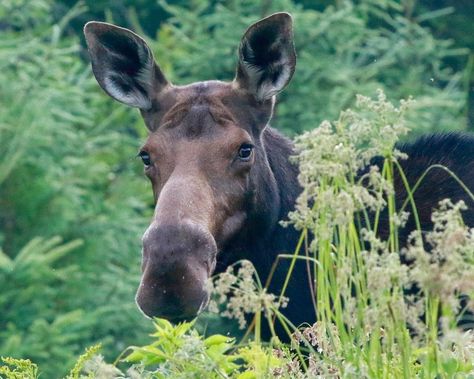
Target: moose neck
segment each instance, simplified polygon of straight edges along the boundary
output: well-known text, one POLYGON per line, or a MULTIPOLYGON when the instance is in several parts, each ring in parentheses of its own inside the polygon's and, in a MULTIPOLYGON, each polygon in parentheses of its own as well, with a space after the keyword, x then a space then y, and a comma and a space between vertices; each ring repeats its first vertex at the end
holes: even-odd
POLYGON ((268 160, 278 188, 279 196, 279 204, 278 221, 271 232, 270 239, 275 242, 275 247, 279 252, 293 250, 297 233, 292 227, 283 228, 278 222, 288 218, 288 213, 294 209, 296 200, 301 191, 297 178, 298 174, 298 169, 297 165, 290 162, 290 158, 294 153, 294 147, 292 141, 271 127, 268 127, 264 130, 263 139, 268 160))
POLYGON ((270 167, 276 182, 279 200, 278 204, 265 204, 269 207, 278 207, 278 216, 263 239, 255 241, 255 247, 261 250, 253 252, 252 261, 256 258, 258 262, 256 266, 265 278, 279 253, 290 253, 294 251, 299 234, 292 226, 286 227, 281 226, 280 221, 288 219, 288 213, 294 209, 296 199, 301 191, 297 178, 298 174, 298 168, 296 164, 291 163, 289 159, 294 153, 294 147, 292 141, 271 127, 267 127, 264 131, 263 136, 263 141, 270 167))
MULTIPOLYGON (((264 132, 263 138, 269 164, 276 182, 279 194, 279 212, 278 219, 266 239, 256 241, 255 246, 258 250, 253 249, 252 256, 248 257, 253 262, 262 281, 266 282, 278 255, 283 253, 293 254, 296 248, 300 233, 291 226, 285 227, 281 226, 279 221, 288 219, 288 213, 294 210, 297 198, 302 190, 298 182, 298 168, 296 164, 291 163, 289 158, 294 154, 294 147, 290 139, 283 136, 274 129, 267 127, 264 132)), ((284 311, 285 315, 297 325, 315 319, 313 298, 310 291, 304 291, 308 288, 308 268, 306 262, 299 260, 290 273, 291 259, 283 259, 278 261, 275 270, 271 273, 272 277, 268 288, 270 293, 280 294, 289 274, 291 278, 284 294, 290 299, 289 305, 284 311)), ((282 328, 277 333, 281 335, 286 335, 282 328)))

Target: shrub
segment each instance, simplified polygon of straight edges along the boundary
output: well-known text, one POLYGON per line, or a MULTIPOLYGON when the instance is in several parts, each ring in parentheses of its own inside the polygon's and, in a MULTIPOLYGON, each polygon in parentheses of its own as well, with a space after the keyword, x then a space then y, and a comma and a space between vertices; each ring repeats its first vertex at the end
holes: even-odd
MULTIPOLYGON (((135 164, 133 157, 146 131, 136 112, 113 103, 101 93, 91 74, 89 64, 82 59, 79 38, 66 32, 69 21, 85 10, 81 3, 70 9, 63 19, 55 19, 54 0, 11 0, 0 3, 0 97, 2 101, 0 112, 0 242, 2 249, 0 268, 0 305, 0 354, 33 359, 39 364, 45 377, 55 377, 64 373, 84 346, 102 342, 105 359, 110 359, 126 346, 144 340, 148 325, 137 310, 133 300, 139 277, 139 237, 152 210, 152 197, 146 182, 138 179, 140 164, 135 164), (20 264, 25 253, 30 263, 20 264)), ((271 12, 286 9, 294 14, 299 62, 295 81, 282 96, 275 124, 290 134, 311 128, 324 117, 334 118, 342 108, 352 104, 356 91, 367 94, 382 86, 392 99, 415 94, 418 100, 410 116, 410 123, 416 131, 463 128, 462 111, 465 102, 464 91, 459 81, 461 74, 451 71, 444 63, 446 57, 465 53, 452 48, 451 43, 433 38, 430 31, 404 15, 402 6, 392 1, 339 2, 320 11, 310 10, 288 0, 253 2, 215 2, 203 0, 179 6, 160 2, 171 17, 161 25, 153 45, 158 60, 170 77, 178 82, 211 79, 231 79, 235 70, 237 41, 248 24, 271 12)), ((278 303, 257 284, 256 298, 273 305, 268 315, 278 317, 278 303)), ((259 345, 251 345, 248 354, 274 354, 259 345)), ((256 361, 248 366, 260 375, 266 368, 256 361)), ((229 308, 228 313, 243 320, 241 315, 229 308)))
POLYGON ((139 280, 140 254, 139 238, 149 213, 144 180, 130 180, 139 177, 140 164, 134 160, 140 137, 145 130, 135 113, 120 107, 114 108, 99 90, 87 64, 79 58, 80 47, 76 38, 62 37, 63 27, 71 17, 82 11, 81 5, 72 9, 65 19, 54 24, 50 12, 51 1, 15 1, 0 3, 0 19, 2 39, 0 49, 0 150, 2 154, 0 165, 0 243, 2 247, 0 311, 0 353, 23 358, 31 358, 42 365, 45 377, 56 377, 64 372, 84 346, 102 341, 109 358, 138 338, 145 338, 147 326, 141 323, 142 317, 134 304, 134 292, 139 280), (58 234, 66 242, 59 246, 58 234))
MULTIPOLYGON (((300 340, 313 345, 319 352, 311 357, 323 375, 335 372, 341 377, 360 377, 377 378, 389 375, 402 378, 466 375, 474 370, 474 334, 457 329, 461 293, 474 296, 473 266, 474 230, 463 225, 461 213, 463 203, 453 204, 448 200, 442 201, 432 215, 434 227, 422 240, 420 227, 411 234, 411 243, 403 249, 399 246, 398 229, 404 225, 409 210, 417 218, 416 204, 412 203, 396 214, 393 180, 396 170, 404 177, 397 160, 407 158, 394 149, 396 140, 407 131, 404 115, 411 103, 401 102, 400 109, 387 102, 383 93, 379 92, 376 101, 359 95, 354 111, 344 111, 335 123, 323 123, 321 127, 298 138, 296 144, 299 151, 300 181, 304 189, 297 203, 297 210, 290 215, 290 222, 303 231, 302 238, 308 239, 309 253, 307 259, 311 262, 316 305, 317 324, 297 335, 300 340), (387 240, 381 240, 377 235, 380 213, 385 207, 388 212, 390 234, 387 240), (374 156, 384 157, 383 168, 373 167, 360 179, 358 175, 374 156), (401 254, 414 263, 407 265, 402 263, 401 254), (407 291, 419 287, 417 292, 407 291)), ((302 259, 296 253, 292 259, 302 259)))

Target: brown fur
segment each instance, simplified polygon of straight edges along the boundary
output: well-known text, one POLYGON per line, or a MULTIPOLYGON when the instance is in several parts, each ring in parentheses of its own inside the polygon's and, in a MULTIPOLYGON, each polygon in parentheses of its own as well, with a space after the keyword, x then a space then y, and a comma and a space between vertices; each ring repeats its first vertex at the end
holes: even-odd
MULTIPOLYGON (((146 164, 145 173, 151 182, 156 203, 153 219, 143 237, 142 279, 137 294, 137 303, 146 315, 178 320, 194 317, 207 303, 208 297, 205 283, 213 272, 222 270, 235 261, 244 258, 251 260, 264 281, 279 252, 293 252, 299 235, 294 229, 281 227, 278 222, 292 210, 300 190, 297 180, 297 168, 289 163, 288 157, 293 154, 292 143, 267 125, 272 116, 276 93, 282 90, 290 80, 295 68, 295 54, 292 40, 291 17, 283 12, 257 22, 246 31, 240 44, 236 78, 231 82, 209 81, 183 86, 175 86, 168 82, 154 60, 151 51, 143 40, 131 31, 108 24, 94 22, 86 24, 85 31, 94 73, 99 83, 110 96, 128 105, 138 107, 150 132, 141 150, 146 164), (254 146, 247 160, 240 153, 254 146)), ((399 147, 411 157, 401 163, 411 186, 431 163, 445 163, 474 189, 474 142, 471 136, 445 135, 427 137, 413 144, 399 147)), ((472 206, 464 192, 444 171, 431 174, 415 194, 423 230, 432 228, 430 217, 432 209, 442 198, 463 199, 472 206)), ((285 315, 296 325, 314 320, 315 314, 305 264, 299 261, 292 276, 286 293, 291 300, 285 315)), ((283 261, 276 270, 270 291, 280 290, 288 269, 288 261, 283 261)), ((396 178, 398 207, 406 197, 400 178, 396 178)), ((415 224, 412 217, 400 235, 404 240, 415 224)), ((380 233, 383 237, 388 230, 386 215, 382 214, 380 233)), ((474 213, 466 212, 466 224, 474 227, 474 213)))
POLYGON ((166 80, 145 41, 131 31, 108 24, 94 22, 86 24, 85 33, 91 57, 93 71, 100 85, 109 95, 126 104, 139 108, 150 133, 140 152, 146 163, 145 172, 152 184, 156 205, 153 219, 143 238, 143 275, 137 295, 137 303, 146 315, 179 319, 194 316, 208 301, 205 283, 216 267, 218 254, 229 248, 231 242, 257 230, 273 227, 278 220, 279 211, 268 206, 268 200, 279 202, 278 188, 266 154, 262 133, 271 117, 274 104, 274 95, 288 83, 294 71, 295 61, 291 17, 281 12, 252 25, 243 37, 239 51, 239 62, 235 80, 228 83, 213 81, 195 83, 187 86, 174 86, 166 80), (249 157, 240 156, 244 150, 250 153, 249 157))

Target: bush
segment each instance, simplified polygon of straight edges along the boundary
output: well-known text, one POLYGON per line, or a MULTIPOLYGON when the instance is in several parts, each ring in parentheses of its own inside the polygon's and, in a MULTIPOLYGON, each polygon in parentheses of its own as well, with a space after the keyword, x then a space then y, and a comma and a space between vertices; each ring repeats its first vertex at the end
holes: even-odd
POLYGON ((62 29, 69 18, 82 11, 80 6, 72 9, 65 19, 53 25, 49 12, 50 1, 14 1, 0 3, 0 23, 3 27, 0 54, 0 96, 2 103, 0 114, 0 150, 2 154, 0 165, 0 242, 3 249, 1 271, 0 354, 34 358, 38 363, 43 364, 45 377, 56 377, 64 372, 83 347, 101 340, 111 357, 138 338, 143 339, 147 328, 134 304, 134 293, 139 281, 140 251, 139 239, 150 212, 147 182, 139 180, 141 165, 133 159, 145 129, 135 113, 125 108, 114 107, 99 90, 87 64, 79 59, 78 39, 61 37, 62 29), (70 249, 74 244, 75 249, 65 254, 53 253, 58 249, 70 249), (58 245, 57 235, 61 235, 66 245, 58 245), (83 240, 80 246, 72 241, 83 240))
MULTIPOLYGON (((134 157, 146 130, 136 111, 111 102, 99 89, 81 50, 79 37, 68 28, 70 21, 85 11, 82 2, 71 8, 63 18, 55 19, 57 4, 52 0, 11 0, 0 2, 0 97, 2 101, 0 112, 0 243, 2 250, 0 257, 0 331, 0 354, 32 359, 39 364, 46 378, 64 375, 84 346, 102 342, 105 359, 111 359, 127 346, 144 342, 149 325, 144 322, 134 303, 134 293, 139 280, 139 238, 152 212, 152 198, 147 181, 139 179, 141 166, 134 157)), ((294 82, 280 98, 275 125, 291 135, 313 127, 324 118, 335 118, 341 109, 353 104, 354 93, 368 94, 380 87, 393 99, 416 94, 417 100, 409 119, 416 132, 441 129, 448 130, 464 128, 462 111, 465 106, 465 91, 460 82, 461 73, 452 71, 444 64, 446 57, 465 53, 452 48, 451 42, 434 39, 430 31, 404 15, 403 6, 393 1, 374 2, 370 0, 341 2, 318 11, 306 8, 289 0, 229 2, 201 0, 177 6, 162 2, 161 7, 170 15, 151 42, 158 60, 170 78, 179 83, 210 79, 231 79, 235 72, 237 42, 247 26, 261 16, 285 9, 295 16, 295 34, 299 60, 294 82)), ((267 357, 272 353, 257 344, 249 350, 267 357)), ((29 365, 24 362, 9 360, 6 364, 17 364, 19 370, 29 365)), ((259 296, 270 304, 268 295, 260 291, 259 296)))

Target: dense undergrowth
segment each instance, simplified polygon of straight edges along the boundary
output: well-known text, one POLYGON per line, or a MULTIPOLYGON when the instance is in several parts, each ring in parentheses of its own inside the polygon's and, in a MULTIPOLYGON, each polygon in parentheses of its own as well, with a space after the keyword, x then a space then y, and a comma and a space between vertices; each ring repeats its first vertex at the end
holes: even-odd
MULTIPOLYGON (((211 309, 220 310, 224 316, 237 319, 245 327, 245 313, 255 313, 254 320, 241 341, 218 334, 204 337, 189 322, 174 326, 164 320, 156 319, 150 345, 127 348, 112 366, 98 354, 99 346, 92 347, 79 359, 68 378, 405 378, 439 378, 470 377, 474 376, 474 333, 457 328, 458 321, 468 309, 474 310, 472 302, 461 308, 460 295, 474 296, 474 231, 463 224, 461 212, 466 207, 462 202, 454 204, 448 199, 441 201, 432 216, 434 228, 421 239, 421 229, 413 230, 408 247, 400 248, 397 233, 411 211, 417 219, 416 203, 409 201, 405 209, 395 213, 394 172, 401 169, 399 161, 407 158, 395 149, 395 142, 406 132, 405 115, 412 102, 404 101, 396 109, 380 90, 376 99, 359 96, 355 108, 343 112, 334 123, 324 122, 320 127, 297 138, 298 155, 294 158, 300 168, 299 180, 304 189, 286 223, 302 231, 300 241, 293 255, 280 255, 284 259, 308 261, 317 319, 313 325, 295 326, 280 313, 286 302, 284 287, 279 296, 267 293, 249 261, 240 262, 214 279, 214 298, 211 309), (290 336, 291 344, 282 343, 276 334, 270 341, 262 341, 259 335, 264 322, 272 329, 279 322, 290 336), (380 211, 388 209, 390 234, 386 241, 377 236, 380 211), (382 169, 373 165, 362 178, 357 175, 376 155, 384 158, 382 169), (401 254, 414 262, 407 266, 401 262, 401 254), (360 227, 360 218, 365 218, 364 227, 360 227), (420 290, 408 292, 414 285, 420 290)), ((0 372, 7 378, 35 378, 39 370, 30 362, 7 360, 0 372)))
MULTIPOLYGON (((118 370, 107 364, 129 345, 145 344, 154 325, 144 320, 133 300, 140 275, 140 237, 153 210, 152 195, 147 182, 140 179, 141 164, 134 158, 147 131, 137 113, 109 100, 96 85, 79 36, 70 34, 67 23, 85 10, 81 2, 59 18, 53 0, 9 0, 0 3, 0 355, 30 359, 39 365, 39 371, 19 360, 18 375, 5 372, 16 363, 9 358, 0 369, 0 376, 53 378, 65 376, 85 347, 100 343, 103 360, 82 358, 71 377, 101 369, 119 377, 118 369, 125 373, 131 363, 117 361, 118 370)), ((428 304, 415 300, 403 306, 400 288, 413 281, 414 271, 398 266, 396 239, 375 244, 370 230, 356 236, 349 218, 366 206, 373 207, 384 198, 349 181, 357 165, 377 153, 388 159, 385 171, 373 174, 374 184, 386 188, 397 165, 391 161, 391 143, 380 146, 371 136, 396 132, 374 123, 379 113, 362 106, 362 113, 345 112, 331 127, 328 123, 296 140, 301 152, 302 183, 308 187, 290 221, 302 231, 301 245, 309 248, 296 257, 288 253, 282 259, 305 259, 311 264, 318 300, 319 323, 305 333, 314 342, 291 346, 262 343, 258 335, 263 322, 286 322, 277 311, 286 300, 266 293, 247 262, 215 280, 217 309, 244 325, 243 311, 259 311, 262 302, 268 310, 259 312, 244 342, 221 337, 207 341, 202 317, 184 334, 160 321, 158 346, 136 350, 147 355, 149 365, 133 368, 144 376, 155 371, 153 354, 169 358, 159 368, 170 377, 199 377, 205 368, 219 376, 301 375, 317 364, 318 370, 349 376, 358 372, 381 377, 393 369, 394 375, 423 375, 428 372, 470 371, 470 334, 460 335, 452 326, 456 315, 445 306, 439 316, 434 310, 440 294, 428 292, 428 304), (433 319, 442 315, 445 339, 436 339, 436 325, 417 325, 415 313, 428 306, 433 319), (314 198, 345 205, 343 214, 330 213, 343 208, 309 208, 304 204, 314 198), (389 269, 400 270, 384 292, 375 291, 389 269), (402 328, 405 312, 419 332, 416 341, 402 328), (345 135, 346 128, 361 123, 369 113, 364 134, 345 135), (380 259, 366 252, 366 238, 380 250, 380 259), (378 315, 382 318, 364 335, 363 326, 378 315), (348 287, 356 286, 361 295, 348 299, 348 287), (388 304, 401 304, 393 321, 388 304), (171 337, 175 343, 164 348, 160 344, 171 337), (351 157, 351 167, 344 166, 343 156, 351 157), (327 307, 339 297, 339 308, 327 307), (194 350, 182 349, 190 340, 194 350), (399 353, 411 359, 397 361, 399 353), (334 265, 319 265, 337 258, 334 265), (333 146, 327 150, 317 150, 313 147, 333 146), (333 281, 347 283, 336 288, 333 281), (307 235, 316 236, 312 244, 307 235), (378 304, 374 311, 366 307, 378 304)), ((454 72, 445 62, 451 57, 463 57, 466 51, 453 48, 453 42, 440 40, 417 18, 406 16, 405 2, 367 0, 335 2, 320 12, 289 1, 202 1, 178 5, 160 2, 169 15, 154 35, 148 38, 160 65, 176 84, 214 78, 230 80, 234 74, 238 41, 247 26, 259 18, 260 12, 289 11, 294 15, 298 68, 293 84, 281 95, 275 117, 275 125, 291 135, 314 127, 319 120, 336 118, 339 111, 353 104, 355 93, 370 94, 382 87, 389 98, 397 99, 413 95, 418 99, 407 118, 415 133, 465 128, 466 90, 462 71, 454 72)), ((473 267, 469 232, 459 225, 454 241, 462 243, 455 262, 439 276, 469 279, 457 264, 464 261, 466 271, 473 267)), ((400 114, 379 104, 386 115, 395 126, 400 114)), ((410 253, 423 258, 416 235, 410 253)), ((455 215, 459 205, 444 204, 445 212, 455 215)), ((223 318, 209 316, 217 332, 223 318)), ((420 20, 434 18, 436 14, 418 15, 420 20)), ((453 281, 447 294, 458 291, 453 281)), ((420 273, 434 273, 432 266, 420 273)), ((290 335, 296 330, 288 324, 290 335)), ((394 224, 404 219, 397 215, 394 224)))

